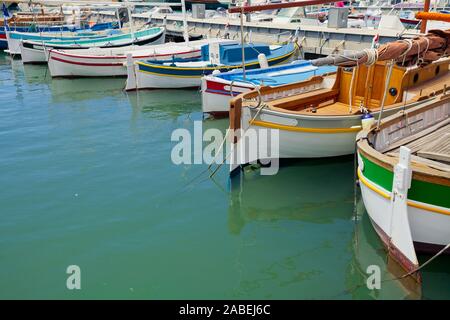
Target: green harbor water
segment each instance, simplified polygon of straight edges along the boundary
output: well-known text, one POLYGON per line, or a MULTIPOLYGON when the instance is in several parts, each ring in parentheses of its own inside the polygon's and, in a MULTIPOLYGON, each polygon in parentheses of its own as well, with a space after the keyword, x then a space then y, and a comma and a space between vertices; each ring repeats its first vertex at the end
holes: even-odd
MULTIPOLYGON (((257 170, 247 170, 244 175, 230 182, 225 165, 212 180, 205 171, 207 165, 176 165, 171 162, 172 131, 183 127, 193 132, 193 121, 202 121, 200 92, 184 90, 158 90, 123 93, 124 79, 51 79, 45 66, 23 66, 21 62, 0 54, 0 298, 57 299, 405 299, 416 297, 397 281, 384 281, 380 290, 369 290, 366 285, 368 265, 380 265, 382 279, 393 278, 386 264, 386 254, 371 226, 359 196, 354 196, 353 156, 336 159, 292 161, 283 166, 276 176, 260 176, 257 170), (66 267, 77 264, 81 270, 81 290, 68 290, 66 267)), ((450 298, 450 257, 441 257, 424 268, 422 298, 450 298)), ((203 128, 218 128, 225 132, 227 120, 203 120, 203 128)))

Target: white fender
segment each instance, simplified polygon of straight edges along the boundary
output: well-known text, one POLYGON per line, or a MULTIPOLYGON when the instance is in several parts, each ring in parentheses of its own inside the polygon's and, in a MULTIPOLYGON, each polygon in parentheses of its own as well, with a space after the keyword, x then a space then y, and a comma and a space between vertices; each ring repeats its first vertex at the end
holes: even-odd
POLYGON ((262 53, 261 52, 258 56, 258 59, 260 66, 261 69, 264 69, 269 67, 268 61, 266 55, 262 53))
POLYGON ((125 90, 133 90, 137 89, 137 81, 136 77, 134 60, 132 54, 133 53, 128 52, 127 55, 127 59, 125 63, 126 64, 127 72, 127 77, 125 90))

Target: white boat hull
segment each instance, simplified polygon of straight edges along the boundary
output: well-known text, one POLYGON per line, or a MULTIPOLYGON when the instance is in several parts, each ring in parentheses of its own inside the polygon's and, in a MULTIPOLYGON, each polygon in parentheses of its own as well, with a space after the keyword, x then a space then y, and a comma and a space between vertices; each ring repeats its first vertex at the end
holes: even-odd
MULTIPOLYGON (((361 130, 361 115, 345 116, 324 116, 320 117, 316 116, 307 116, 276 112, 263 109, 254 120, 257 110, 255 109, 250 112, 249 108, 243 108, 241 120, 241 126, 245 131, 249 128, 256 131, 259 137, 261 130, 278 129, 278 151, 275 153, 281 158, 311 158, 334 157, 352 154, 355 154, 355 142, 357 133, 361 130)), ((401 107, 384 110, 383 117, 388 116, 400 110, 401 107)), ((241 155, 237 165, 247 164, 255 159, 247 159, 241 155)), ((267 146, 268 154, 274 154, 270 146, 267 146)), ((375 119, 379 116, 376 111, 373 115, 375 119)), ((408 105, 408 108, 414 105, 408 105)))
POLYGON ((209 113, 213 114, 218 113, 227 113, 229 110, 229 102, 232 97, 231 93, 231 88, 233 91, 235 93, 243 93, 252 90, 254 86, 244 83, 234 83, 232 87, 228 81, 224 81, 218 78, 214 77, 207 77, 202 78, 201 82, 202 102, 202 111, 205 113, 209 113), (229 91, 227 95, 225 92, 214 91, 208 88, 217 86, 222 88, 227 91, 229 91))
MULTIPOLYGON (((233 69, 237 69, 242 66, 235 61, 228 64, 224 62, 223 64, 218 59, 220 53, 210 54, 209 59, 204 59, 200 61, 178 62, 168 62, 161 64, 141 62, 135 65, 131 64, 127 64, 127 77, 126 90, 162 88, 197 88, 201 86, 202 78, 203 77, 217 71, 225 72, 233 69)), ((291 42, 283 46, 270 47, 271 52, 268 61, 268 65, 279 64, 288 60, 297 49, 296 45, 291 42)), ((218 50, 220 44, 230 43, 237 44, 235 40, 221 39, 209 39, 209 45, 215 44, 214 50, 218 50)), ((255 68, 259 68, 259 62, 255 59, 247 61, 245 64, 248 69, 255 68)))
POLYGON ((51 51, 49 54, 49 58, 48 65, 50 73, 52 77, 95 77, 118 76, 126 76, 126 69, 123 64, 124 59, 117 59, 117 61, 103 61, 106 59, 79 59, 59 54, 58 51, 51 51))
MULTIPOLYGON (((408 217, 411 230, 411 234, 416 246, 421 247, 421 251, 432 251, 427 249, 427 245, 444 246, 450 243, 450 215, 438 213, 408 205, 408 217)), ((377 232, 382 240, 386 243, 387 237, 390 237, 390 223, 392 219, 390 215, 391 211, 391 200, 372 190, 368 185, 375 186, 368 181, 361 179, 360 186, 365 207, 370 218, 377 232)), ((382 191, 390 195, 390 192, 383 190, 382 191)), ((381 189, 378 185, 376 189, 381 189)), ((428 204, 426 206, 432 206, 428 204)))
MULTIPOLYGON (((261 113, 257 121, 252 122, 251 127, 249 124, 254 114, 249 112, 248 108, 245 107, 242 118, 241 127, 247 130, 249 127, 257 132, 259 137, 262 130, 275 129, 279 129, 278 153, 280 158, 317 158, 341 156, 351 154, 355 152, 355 141, 357 133, 361 127, 361 121, 359 116, 353 117, 343 121, 339 120, 319 120, 309 117, 294 117, 288 118, 284 116, 279 116, 275 114, 267 114, 261 113)), ((268 145, 269 154, 274 154, 268 145)), ((241 164, 247 163, 243 158, 241 164)))
MULTIPOLYGON (((51 76, 54 77, 98 77, 123 76, 127 76, 126 64, 126 56, 122 55, 111 55, 109 56, 74 54, 70 51, 64 51, 52 50, 49 54, 49 59, 48 63, 51 76)), ((162 53, 158 53, 158 48, 154 48, 145 53, 140 53, 132 56, 133 62, 138 60, 145 59, 164 60, 174 56, 180 58, 187 58, 198 57, 201 53, 196 48, 189 51, 175 51, 166 54, 162 53)))
POLYGON ((176 78, 169 76, 165 76, 142 72, 144 71, 139 71, 139 66, 133 63, 132 65, 127 66, 127 77, 125 90, 149 89, 160 88, 186 88, 199 87, 201 84, 201 78, 197 77, 182 77, 176 78))
POLYGON ((20 50, 21 58, 23 63, 47 63, 46 50, 44 47, 42 50, 32 48, 28 48, 23 46, 23 42, 20 42, 20 50))
POLYGON ((207 40, 191 41, 188 46, 178 43, 169 43, 146 46, 132 46, 117 48, 98 48, 75 50, 51 50, 49 56, 48 61, 51 77, 98 77, 121 76, 127 76, 127 55, 131 55, 131 61, 133 66, 135 61, 151 59, 152 60, 171 60, 173 57, 186 59, 191 58, 196 58, 201 56, 201 52, 200 48, 207 40))
POLYGON ((12 39, 9 35, 9 32, 6 32, 6 36, 8 45, 8 49, 3 51, 5 51, 8 54, 13 56, 21 54, 20 47, 21 40, 16 39, 12 39))

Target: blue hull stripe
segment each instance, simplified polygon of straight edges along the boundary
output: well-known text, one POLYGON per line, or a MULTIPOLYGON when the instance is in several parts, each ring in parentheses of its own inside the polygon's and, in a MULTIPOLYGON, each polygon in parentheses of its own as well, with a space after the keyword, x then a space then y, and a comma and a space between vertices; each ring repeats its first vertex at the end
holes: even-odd
MULTIPOLYGON (((167 68, 167 66, 161 66, 157 64, 142 63, 138 63, 139 69, 140 72, 149 73, 161 76, 186 77, 192 77, 196 78, 211 74, 216 69, 222 72, 229 71, 233 69, 242 68, 242 65, 228 66, 209 67, 203 68, 179 68, 175 67, 167 68)), ((271 66, 281 63, 289 59, 293 55, 296 50, 296 48, 287 54, 274 58, 268 60, 268 64, 271 66)), ((259 61, 251 61, 246 64, 246 69, 254 69, 259 68, 259 61)))

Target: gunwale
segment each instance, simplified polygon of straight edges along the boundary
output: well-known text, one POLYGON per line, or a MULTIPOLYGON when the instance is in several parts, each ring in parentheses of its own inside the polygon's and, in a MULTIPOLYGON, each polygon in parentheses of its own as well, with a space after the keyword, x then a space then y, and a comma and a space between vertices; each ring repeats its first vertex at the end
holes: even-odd
MULTIPOLYGON (((368 139, 376 133, 376 127, 372 127, 370 130, 361 132, 358 137, 357 144, 358 152, 370 161, 383 168, 391 172, 398 161, 396 158, 382 153, 374 149, 369 143, 368 139)), ((430 183, 442 185, 443 186, 450 187, 450 172, 443 171, 427 166, 422 163, 420 164, 413 160, 411 161, 412 175, 413 179, 430 183)), ((404 112, 387 117, 381 123, 380 130, 400 121, 403 118, 419 114, 426 110, 429 110, 439 105, 446 103, 450 103, 450 94, 446 94, 429 103, 425 106, 421 105, 410 109, 404 112)))
MULTIPOLYGON (((444 92, 446 83, 450 83, 450 58, 443 58, 429 65, 438 68, 442 65, 447 64, 447 70, 444 70, 442 75, 433 78, 422 82, 414 86, 406 86, 402 88, 408 95, 412 95, 412 97, 403 101, 399 100, 400 94, 397 95, 396 102, 385 106, 384 110, 389 110, 398 108, 403 106, 407 106, 431 98, 444 92)), ((323 84, 326 79, 331 80, 335 79, 334 84, 328 88, 315 88, 306 93, 320 92, 324 90, 330 91, 330 94, 339 88, 339 73, 346 72, 341 69, 337 73, 318 76, 314 76, 306 80, 286 85, 274 87, 266 86, 261 87, 259 91, 253 90, 237 97, 243 99, 243 106, 251 108, 256 108, 254 99, 259 95, 263 96, 310 86, 315 86, 323 84)), ((302 115, 306 115, 319 118, 332 116, 337 117, 348 117, 362 114, 358 107, 354 106, 351 112, 342 112, 345 106, 350 109, 349 105, 338 101, 325 105, 318 105, 312 113, 308 106, 298 111, 276 106, 283 102, 264 102, 266 107, 265 111, 275 111, 281 114, 302 115)), ((407 68, 395 67, 404 71, 402 82, 411 83, 410 78, 417 74, 419 67, 407 68)), ((303 93, 298 93, 286 98, 279 98, 274 101, 285 99, 287 103, 298 101, 302 98, 303 93)), ((373 113, 377 113, 381 110, 380 106, 367 108, 373 113)), ((234 103, 235 99, 230 102, 234 103)))

